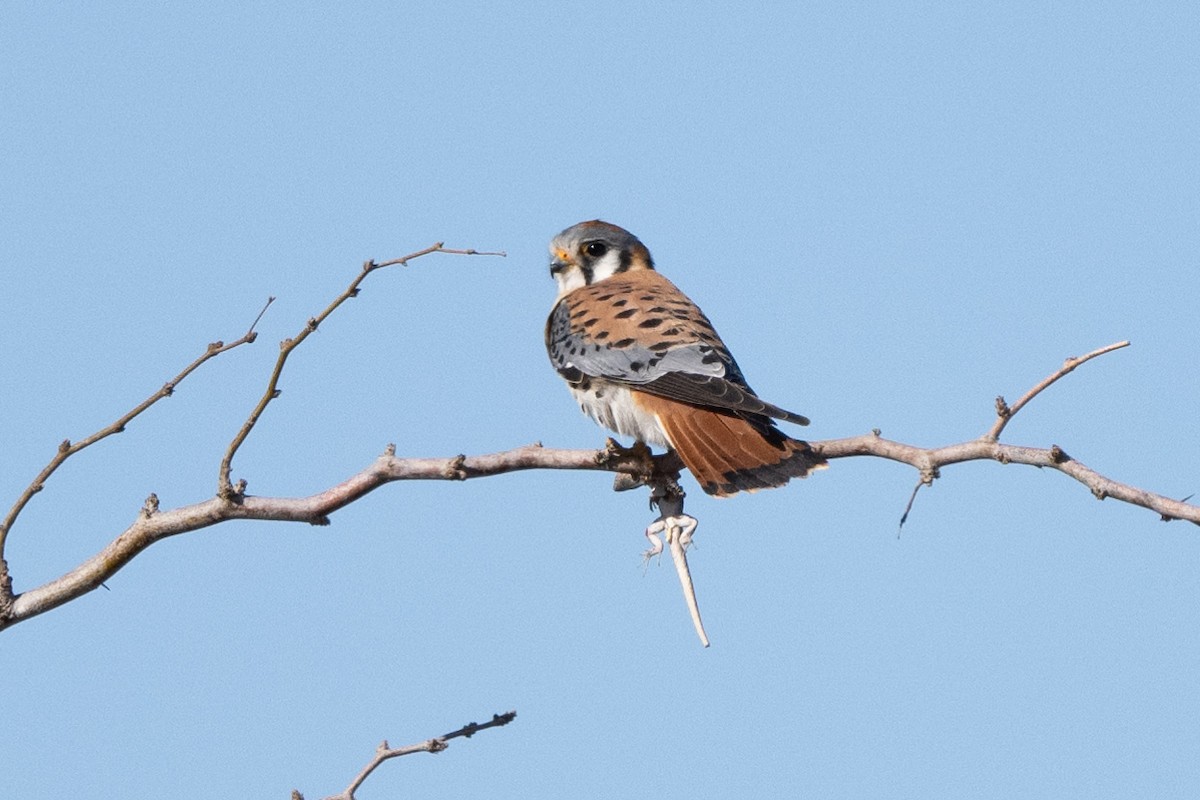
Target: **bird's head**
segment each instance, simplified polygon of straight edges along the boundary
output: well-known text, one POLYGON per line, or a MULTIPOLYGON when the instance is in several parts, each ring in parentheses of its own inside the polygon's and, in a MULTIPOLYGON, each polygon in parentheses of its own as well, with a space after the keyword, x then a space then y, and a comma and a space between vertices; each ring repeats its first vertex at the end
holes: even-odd
POLYGON ((574 225, 558 234, 550 243, 550 272, 558 284, 560 297, 579 287, 596 283, 617 274, 639 270, 654 270, 653 261, 647 248, 631 233, 615 225, 598 220, 593 220, 574 225))

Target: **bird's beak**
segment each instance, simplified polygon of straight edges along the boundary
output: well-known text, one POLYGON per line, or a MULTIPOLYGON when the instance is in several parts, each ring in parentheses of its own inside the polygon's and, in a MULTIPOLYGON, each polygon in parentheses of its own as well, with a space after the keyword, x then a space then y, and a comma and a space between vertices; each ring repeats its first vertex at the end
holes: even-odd
POLYGON ((564 250, 555 248, 550 265, 550 272, 552 276, 556 276, 566 270, 571 264, 571 260, 569 254, 564 250))

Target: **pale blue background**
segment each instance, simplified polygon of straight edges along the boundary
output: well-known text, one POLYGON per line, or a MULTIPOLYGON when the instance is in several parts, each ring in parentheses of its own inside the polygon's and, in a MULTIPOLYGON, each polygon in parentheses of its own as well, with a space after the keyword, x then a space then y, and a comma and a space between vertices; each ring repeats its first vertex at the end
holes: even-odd
MULTIPOLYGON (((1179 498, 1200 490, 1197 351, 1200 232, 1200 13, 1194 3, 914 4, 442 3, 393 4, 5 4, 0 10, 0 247, 4 303, 0 321, 0 492, 7 507, 65 437, 82 438, 142 399, 216 338, 237 338, 273 293, 259 342, 213 362, 121 435, 70 461, 21 517, 8 551, 18 590, 62 574, 124 529, 151 490, 170 508, 210 496, 222 451, 262 391, 277 347, 346 285, 366 258, 393 258, 432 243, 509 251, 507 260, 434 257, 377 275, 293 357, 274 403, 234 465, 255 494, 307 495, 353 474, 394 440, 402 456, 483 453, 528 443, 587 448, 603 442, 545 362, 540 330, 553 297, 544 244, 560 228, 597 215, 630 228, 715 322, 760 394, 811 416, 813 439, 870 431, 924 446, 975 438, 990 426, 997 393, 1013 400, 1069 356, 1128 337, 1135 346, 1087 365, 1038 399, 1009 426, 1008 442, 1062 448, 1108 475, 1179 498)), ((334 516, 332 527, 232 523, 158 544, 89 597, 0 634, 0 793, 8 797, 284 797, 295 786, 314 799, 343 788, 383 738, 406 744, 515 707, 514 726, 383 767, 359 797, 1195 797, 1200 788, 1200 529, 1107 501, 1058 474, 986 463, 956 466, 921 496, 900 539, 896 524, 917 475, 898 464, 854 458, 791 488, 719 502, 693 491, 687 507, 702 520, 692 565, 714 647, 698 647, 668 562, 640 570, 645 493, 612 494, 605 474, 523 473, 464 484, 394 484, 334 516)))

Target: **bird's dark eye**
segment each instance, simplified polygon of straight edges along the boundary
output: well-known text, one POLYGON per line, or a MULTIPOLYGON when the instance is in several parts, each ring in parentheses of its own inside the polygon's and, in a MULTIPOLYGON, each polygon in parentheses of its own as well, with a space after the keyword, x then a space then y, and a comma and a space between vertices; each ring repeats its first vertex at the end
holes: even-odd
POLYGON ((602 242, 595 241, 586 244, 584 248, 585 252, 590 256, 594 258, 599 258, 603 256, 607 253, 609 248, 608 245, 602 242))

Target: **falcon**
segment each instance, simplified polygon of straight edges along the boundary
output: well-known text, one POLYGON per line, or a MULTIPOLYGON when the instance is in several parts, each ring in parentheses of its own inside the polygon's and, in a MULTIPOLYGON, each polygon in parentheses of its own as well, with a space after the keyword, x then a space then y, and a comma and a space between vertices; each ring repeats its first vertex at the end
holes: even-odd
POLYGON ((558 295, 545 327, 545 340, 550 360, 586 414, 602 426, 642 444, 654 444, 673 449, 707 494, 720 496, 781 486, 827 464, 803 441, 791 438, 774 425, 773 419, 807 426, 809 419, 760 399, 749 386, 736 362, 700 308, 655 269, 650 253, 638 238, 616 225, 597 220, 576 224, 557 235, 550 243, 550 272, 558 284, 558 295))

